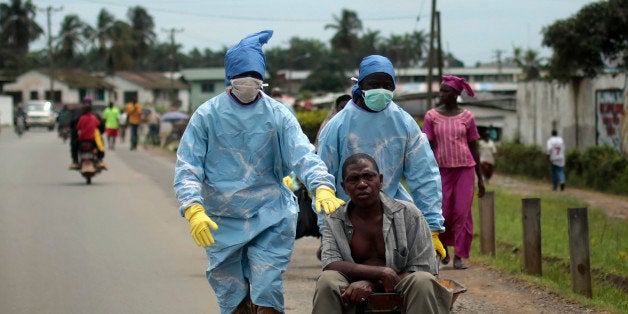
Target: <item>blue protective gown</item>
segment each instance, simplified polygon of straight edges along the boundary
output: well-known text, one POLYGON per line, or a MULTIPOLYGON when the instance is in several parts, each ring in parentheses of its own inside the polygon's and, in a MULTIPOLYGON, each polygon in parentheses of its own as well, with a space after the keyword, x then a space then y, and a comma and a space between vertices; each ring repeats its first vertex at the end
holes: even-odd
MULTIPOLYGON (((343 162, 350 156, 357 153, 365 153, 371 155, 376 161, 383 178, 382 191, 393 198, 413 202, 423 213, 432 231, 444 229, 444 219, 442 215, 442 186, 439 169, 427 138, 410 115, 392 101, 381 112, 367 112, 352 101, 326 124, 320 135, 318 153, 336 179, 336 196, 346 201, 349 199, 341 186, 343 162), (407 192, 400 180, 405 177, 412 196, 407 192)), ((319 214, 319 226, 323 218, 319 214)))
POLYGON ((202 203, 208 216, 217 223, 219 229, 212 232, 216 243, 206 249, 209 265, 206 275, 217 296, 222 313, 231 313, 250 291, 253 304, 284 310, 282 274, 287 268, 294 243, 298 207, 295 195, 282 184, 282 178, 293 170, 311 192, 323 184, 332 188, 334 179, 318 156, 296 119, 285 106, 266 95, 249 105, 240 105, 226 91, 202 104, 192 116, 178 148, 174 182, 176 195, 181 205, 179 209, 182 216, 186 209, 194 203, 202 203))

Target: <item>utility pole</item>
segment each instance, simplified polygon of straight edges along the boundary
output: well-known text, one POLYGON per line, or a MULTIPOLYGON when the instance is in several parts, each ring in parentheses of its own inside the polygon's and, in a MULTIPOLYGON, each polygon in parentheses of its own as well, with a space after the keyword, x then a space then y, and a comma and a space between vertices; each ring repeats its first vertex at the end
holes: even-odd
POLYGON ((440 11, 436 11, 437 35, 437 46, 438 44, 437 52, 438 72, 438 76, 439 82, 442 78, 443 66, 443 56, 441 42, 441 28, 440 11))
POLYGON ((55 70, 54 63, 54 54, 52 42, 51 25, 51 12, 57 12, 63 10, 63 5, 59 8, 54 8, 51 6, 46 7, 48 8, 38 10, 42 12, 46 12, 47 16, 47 24, 48 42, 49 68, 50 100, 55 102, 54 83, 54 74, 55 70))
POLYGON ((430 18, 430 35, 429 44, 428 65, 427 88, 427 109, 432 109, 432 70, 434 63, 434 44, 435 30, 436 0, 432 0, 432 6, 430 18))
POLYGON ((497 62, 497 66, 498 74, 501 74, 502 64, 501 56, 504 51, 498 49, 494 51, 495 53, 497 62))
POLYGON ((174 91, 174 74, 176 67, 176 52, 175 37, 175 33, 183 32, 184 28, 176 29, 174 27, 170 29, 161 29, 165 32, 170 33, 170 52, 169 56, 170 62, 170 91, 169 95, 170 101, 172 106, 176 105, 176 101, 174 91))

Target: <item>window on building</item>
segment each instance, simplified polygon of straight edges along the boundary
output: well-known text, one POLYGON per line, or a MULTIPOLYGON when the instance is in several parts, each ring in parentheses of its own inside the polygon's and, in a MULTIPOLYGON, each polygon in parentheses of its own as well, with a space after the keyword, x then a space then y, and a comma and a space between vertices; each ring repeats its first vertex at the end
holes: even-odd
POLYGON ((125 104, 130 102, 133 98, 137 99, 139 102, 138 96, 138 92, 136 91, 124 91, 123 95, 123 99, 125 104))
POLYGON ((38 91, 31 91, 30 94, 30 99, 33 100, 38 100, 39 98, 38 91))
POLYGON ((201 92, 206 93, 211 93, 215 91, 215 83, 206 81, 201 83, 201 92))
POLYGON ((45 99, 47 100, 51 100, 58 103, 61 102, 61 91, 54 90, 54 97, 51 97, 50 91, 48 90, 46 91, 45 92, 45 99))
POLYGON ((98 100, 103 101, 105 100, 105 90, 103 89, 97 89, 96 94, 98 100))

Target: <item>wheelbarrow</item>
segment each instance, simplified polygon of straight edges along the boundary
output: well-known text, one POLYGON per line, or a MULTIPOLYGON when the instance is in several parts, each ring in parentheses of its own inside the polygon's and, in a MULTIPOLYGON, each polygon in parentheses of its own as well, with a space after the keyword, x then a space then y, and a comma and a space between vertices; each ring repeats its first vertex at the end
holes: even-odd
MULTIPOLYGON (((372 293, 365 302, 357 306, 356 312, 357 314, 376 313, 381 313, 398 314, 405 313, 404 301, 403 297, 396 293, 372 293)), ((460 294, 466 292, 467 288, 456 281, 450 279, 438 278, 437 280, 439 283, 453 292, 452 298, 451 309, 452 309, 454 303, 460 294)))

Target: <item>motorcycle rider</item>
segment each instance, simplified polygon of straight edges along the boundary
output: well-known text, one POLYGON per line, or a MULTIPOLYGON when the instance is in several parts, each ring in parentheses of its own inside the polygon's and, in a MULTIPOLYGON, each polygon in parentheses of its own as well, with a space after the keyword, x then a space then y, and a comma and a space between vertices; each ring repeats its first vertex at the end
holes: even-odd
POLYGON ((67 105, 63 105, 63 106, 57 117, 58 129, 58 133, 60 137, 63 137, 64 128, 70 128, 70 124, 72 119, 72 114, 68 108, 67 105))
MULTIPOLYGON (((69 167, 69 170, 74 170, 79 169, 78 158, 78 146, 81 141, 91 141, 95 142, 96 137, 95 132, 97 128, 102 135, 105 129, 105 123, 101 118, 92 112, 92 99, 90 96, 86 96, 83 100, 82 108, 76 111, 70 123, 71 129, 71 151, 72 163, 69 167)), ((98 166, 106 170, 108 169, 102 160, 104 157, 104 150, 98 149, 97 157, 99 160, 98 166)))
POLYGON ((14 123, 15 129, 17 133, 23 132, 26 122, 26 113, 22 107, 20 106, 18 106, 16 110, 16 112, 14 116, 14 123), (18 127, 21 127, 18 125, 18 121, 21 119, 22 126, 21 124, 22 130, 18 130, 18 127))

